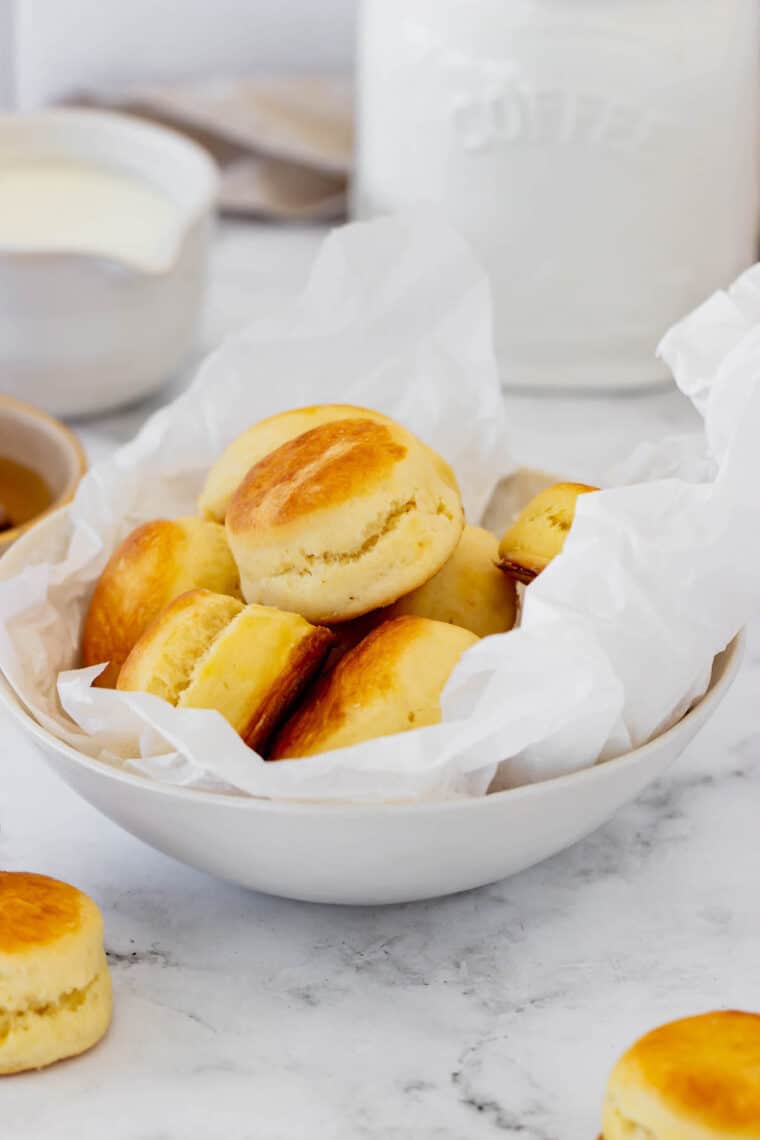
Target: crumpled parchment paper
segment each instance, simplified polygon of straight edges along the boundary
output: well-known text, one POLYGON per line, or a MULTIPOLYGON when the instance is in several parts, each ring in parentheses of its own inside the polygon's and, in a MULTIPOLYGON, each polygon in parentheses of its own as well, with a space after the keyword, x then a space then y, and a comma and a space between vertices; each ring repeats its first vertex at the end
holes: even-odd
POLYGON ((760 267, 749 271, 730 293, 717 295, 665 337, 660 353, 705 418, 705 450, 652 447, 631 466, 638 481, 582 498, 563 552, 526 591, 520 629, 483 640, 463 657, 443 694, 443 723, 297 762, 267 763, 247 748, 217 712, 174 709, 156 697, 90 688, 98 669, 76 669, 80 625, 95 581, 115 544, 142 520, 191 513, 206 471, 226 443, 253 421, 287 408, 316 402, 343 401, 371 406, 393 415, 442 453, 458 472, 469 520, 479 520, 499 480, 510 470, 507 425, 491 344, 489 286, 465 243, 440 219, 419 212, 340 229, 327 238, 303 294, 258 296, 247 327, 209 356, 188 392, 152 417, 134 441, 86 475, 64 526, 33 543, 32 564, 0 584, 0 668, 41 724, 85 753, 163 782, 269 797, 386 801, 475 795, 576 770, 637 746, 677 721, 708 685, 713 658, 731 640, 760 602, 760 267), (647 470, 669 475, 647 481, 647 470))

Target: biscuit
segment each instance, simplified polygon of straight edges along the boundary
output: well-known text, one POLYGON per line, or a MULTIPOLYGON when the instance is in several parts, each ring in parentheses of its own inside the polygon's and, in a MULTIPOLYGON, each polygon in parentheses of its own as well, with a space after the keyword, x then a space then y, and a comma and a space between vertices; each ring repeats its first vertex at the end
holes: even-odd
POLYGON ((563 548, 565 539, 573 521, 577 499, 580 495, 598 491, 597 487, 572 483, 560 483, 543 490, 528 503, 502 537, 499 547, 499 564, 506 573, 517 581, 527 584, 535 578, 563 548))
POLYGON ((609 1079, 603 1114, 603 1140, 760 1140, 760 1015, 733 1011, 719 1011, 671 1022, 642 1037, 618 1062, 609 1079))
POLYGON ((338 623, 391 603, 432 577, 450 556, 458 542, 464 523, 460 494, 451 467, 400 425, 356 418, 329 422, 292 439, 264 458, 249 471, 230 502, 226 518, 227 537, 240 572, 244 599, 293 611, 314 622, 338 623))
POLYGON ((85 620, 82 641, 82 665, 87 666, 109 662, 94 684, 114 688, 122 664, 145 629, 170 601, 191 588, 200 587, 239 597, 239 574, 226 540, 223 526, 189 517, 175 520, 153 520, 134 529, 113 553, 96 585, 85 620))
POLYGON ((440 695, 454 667, 464 652, 479 640, 472 632, 455 626, 409 615, 401 616, 380 625, 344 656, 330 673, 320 680, 291 719, 286 722, 274 741, 270 759, 281 760, 308 756, 439 722, 441 718, 440 695))
POLYGON ((313 428, 338 419, 362 418, 384 423, 393 422, 380 413, 346 404, 326 404, 294 409, 267 418, 254 424, 231 442, 210 470, 203 490, 198 500, 198 512, 202 517, 223 523, 230 500, 252 466, 283 444, 313 428))
POLYGON ((104 1036, 111 1020, 112 998, 110 977, 104 951, 102 918, 97 907, 87 895, 64 883, 41 875, 0 871, 0 1073, 9 1074, 42 1067, 81 1053, 95 1045, 104 1036))
POLYGON ((334 638, 328 629, 313 626, 299 615, 257 605, 246 606, 234 598, 195 589, 174 600, 144 633, 123 665, 117 684, 118 690, 149 692, 180 708, 217 709, 251 748, 261 749, 281 717, 318 668, 334 638))
POLYGON ((470 630, 480 638, 510 630, 515 622, 517 603, 514 581, 498 568, 498 540, 492 533, 479 527, 466 525, 456 548, 442 568, 428 581, 383 611, 386 619, 404 614, 410 614, 452 624, 470 630))

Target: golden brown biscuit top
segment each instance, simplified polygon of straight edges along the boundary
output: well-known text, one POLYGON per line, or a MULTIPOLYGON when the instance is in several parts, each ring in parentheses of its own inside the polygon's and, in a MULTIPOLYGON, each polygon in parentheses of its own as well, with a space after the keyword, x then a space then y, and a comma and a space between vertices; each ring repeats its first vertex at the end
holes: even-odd
POLYGON ((227 512, 227 524, 235 533, 255 525, 280 526, 318 510, 338 505, 360 495, 372 492, 407 453, 407 448, 388 425, 364 419, 332 421, 310 430, 283 444, 252 467, 234 495, 227 512))
MULTIPOLYGON (((426 636, 430 623, 425 619, 410 615, 402 615, 379 625, 343 656, 334 669, 319 680, 308 703, 308 716, 302 716, 298 721, 298 744, 307 752, 314 740, 321 740, 326 734, 335 732, 345 724, 349 710, 362 705, 371 691, 373 701, 393 692, 398 683, 397 664, 405 649, 419 637, 426 636)), ((284 727, 282 741, 289 740, 295 721, 284 727)))
POLYGON ((20 872, 0 872, 0 952, 8 954, 23 952, 33 947, 47 944, 79 929, 81 921, 81 893, 74 887, 46 876, 20 872))
POLYGON ((95 588, 84 626, 82 648, 84 664, 107 662, 115 655, 101 681, 113 687, 128 648, 119 653, 119 648, 132 643, 131 630, 141 630, 154 615, 157 598, 161 604, 165 591, 165 578, 167 570, 185 541, 184 532, 179 524, 165 519, 157 519, 139 526, 126 537, 110 558, 95 588), (127 577, 124 572, 132 566, 139 566, 139 574, 127 577))
MULTIPOLYGON (((428 628, 426 620, 413 615, 402 615, 378 626, 359 642, 336 666, 333 689, 336 696, 341 709, 365 698, 367 690, 367 676, 371 678, 372 693, 379 696, 393 689, 397 683, 396 664, 401 654, 415 639, 426 635, 428 628)), ((326 720, 336 723, 326 708, 326 720)))
POLYGON ((184 541, 184 532, 179 524, 171 520, 157 519, 138 526, 125 538, 112 556, 100 581, 98 588, 107 588, 124 567, 139 562, 141 581, 160 580, 165 565, 174 555, 176 550, 184 541))
POLYGON ((705 1126, 740 1136, 756 1136, 760 1117, 760 1015, 735 1011, 719 1011, 676 1021, 655 1029, 635 1044, 620 1063, 630 1074, 637 1073, 637 1083, 654 1088, 670 1109, 705 1126))

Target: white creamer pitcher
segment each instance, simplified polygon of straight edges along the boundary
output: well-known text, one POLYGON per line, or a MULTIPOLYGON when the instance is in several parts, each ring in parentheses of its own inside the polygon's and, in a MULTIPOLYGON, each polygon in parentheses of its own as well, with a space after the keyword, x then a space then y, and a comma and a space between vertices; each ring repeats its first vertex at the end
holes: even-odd
POLYGON ((359 36, 358 154, 353 211, 361 218, 424 203, 436 203, 474 244, 493 279, 496 345, 505 383, 551 387, 631 387, 663 379, 666 374, 653 356, 659 338, 671 324, 756 259, 760 202, 759 0, 364 0, 359 36))

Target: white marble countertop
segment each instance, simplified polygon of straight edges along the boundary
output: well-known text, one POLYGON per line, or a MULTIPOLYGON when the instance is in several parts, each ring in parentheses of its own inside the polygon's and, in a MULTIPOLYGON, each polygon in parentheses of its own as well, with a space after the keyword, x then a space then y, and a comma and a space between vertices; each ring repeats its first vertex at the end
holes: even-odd
MULTIPOLYGON (((525 1140, 595 1140, 605 1077, 616 1056, 639 1033, 668 1018, 726 1005, 760 1010, 760 854, 757 692, 760 686, 760 621, 750 631, 748 658, 726 702, 669 775, 600 831, 566 853, 511 880, 443 901, 378 909, 343 909, 274 900, 214 881, 147 848, 103 818, 60 783, 7 721, 0 722, 3 768, 0 784, 0 864, 7 868, 36 870, 69 880, 92 894, 104 910, 107 946, 115 985, 115 1018, 107 1039, 89 1054, 36 1075, 5 1078, 0 1089, 0 1136, 32 1140, 284 1140, 459 1140, 513 1135, 525 1140)), ((509 397, 516 459, 590 478, 639 439, 696 428, 695 416, 675 391, 620 398, 509 397)), ((227 226, 217 243, 204 346, 244 319, 249 291, 270 280, 295 281, 304 273, 321 233, 227 226)), ((92 458, 131 435, 150 409, 143 407, 80 426, 92 458)))

